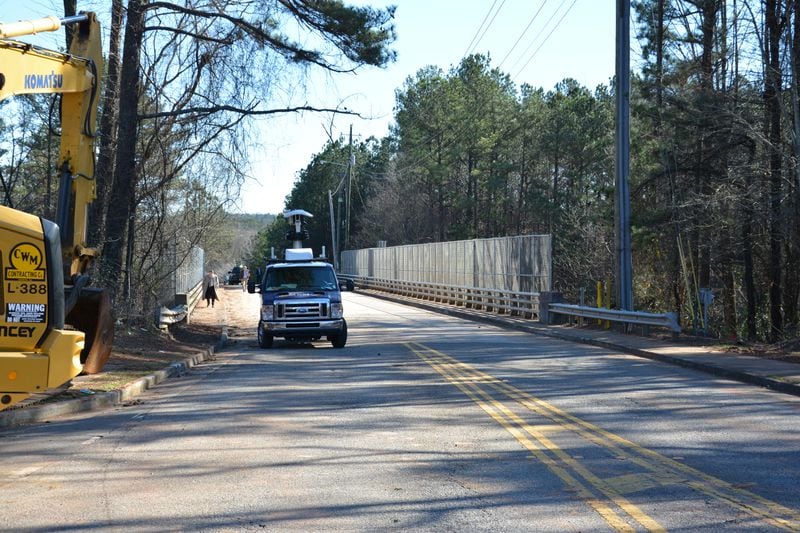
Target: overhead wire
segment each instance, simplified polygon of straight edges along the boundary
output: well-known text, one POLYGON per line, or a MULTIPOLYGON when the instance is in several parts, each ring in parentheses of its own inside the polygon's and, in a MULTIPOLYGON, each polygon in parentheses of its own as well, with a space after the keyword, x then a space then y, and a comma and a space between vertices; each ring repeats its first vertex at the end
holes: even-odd
POLYGON ((545 28, 547 28, 550 23, 563 6, 565 0, 562 1, 551 14, 547 21, 543 25, 542 29, 536 37, 532 39, 528 45, 525 49, 519 56, 511 67, 512 70, 517 66, 524 57, 526 57, 531 48, 536 44, 538 39, 542 34, 545 28))
POLYGON ((467 56, 472 48, 473 42, 474 44, 483 27, 489 17, 495 6, 499 0, 494 0, 481 23, 476 31, 462 56, 463 57, 467 56))
MULTIPOLYGON (((478 45, 490 28, 506 1, 507 0, 503 0, 486 26, 476 42, 473 37, 474 44, 472 43, 468 47, 467 51, 464 55, 465 57, 471 53, 478 45)), ((496 4, 498 0, 495 0, 492 7, 496 4)), ((487 14, 491 13, 491 7, 490 10, 487 14)), ((480 27, 478 31, 480 33, 480 27)))
MULTIPOLYGON (((462 127, 452 133, 449 139, 445 139, 442 145, 443 150, 448 148, 457 142, 463 139, 469 131, 471 126, 469 122, 477 117, 484 110, 480 109, 476 109, 468 118, 462 127)), ((569 7, 545 37, 537 48, 517 74, 511 78, 514 82, 520 74, 542 47, 548 40, 577 2, 577 0, 573 0, 569 7)), ((419 156, 409 163, 395 170, 396 174, 401 174, 407 170, 415 167, 425 160, 431 158, 432 154, 425 153, 419 156)), ((565 3, 563 0, 545 24, 542 29, 541 35, 549 24, 565 3)))
POLYGON ((506 55, 503 59, 497 66, 497 68, 501 67, 512 53, 517 46, 528 31, 534 22, 538 17, 542 10, 548 2, 548 0, 544 0, 538 9, 530 20, 527 25, 506 55))
MULTIPOLYGON (((518 77, 524 70, 560 25, 561 23, 577 2, 577 0, 573 0, 570 5, 561 17, 552 28, 551 30, 538 46, 519 70, 514 78, 518 77)), ((548 20, 544 27, 554 18, 558 11, 564 4, 563 1, 560 6, 556 9, 548 20)))

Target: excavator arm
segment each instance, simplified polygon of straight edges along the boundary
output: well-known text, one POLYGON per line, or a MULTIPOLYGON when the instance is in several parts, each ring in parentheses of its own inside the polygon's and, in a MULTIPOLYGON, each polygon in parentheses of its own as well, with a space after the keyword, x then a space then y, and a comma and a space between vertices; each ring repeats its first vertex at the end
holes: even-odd
POLYGON ((96 197, 94 174, 94 127, 96 123, 99 82, 104 65, 99 24, 93 12, 60 20, 54 17, 4 24, 0 25, 0 51, 0 100, 19 94, 61 94, 61 141, 58 168, 62 175, 60 187, 57 221, 61 229, 61 240, 70 275, 84 273, 81 264, 87 256, 95 256, 95 251, 87 246, 88 206, 96 197), (59 53, 5 38, 59 29, 62 25, 71 22, 78 22, 68 54, 59 53))
POLYGON ((96 255, 95 250, 87 245, 88 206, 96 197, 94 174, 94 143, 99 83, 103 67, 100 27, 93 12, 63 19, 53 17, 12 23, 0 23, 0 100, 22 94, 61 94, 61 140, 58 168, 61 174, 56 224, 31 214, 0 206, 0 404, 0 411, 34 393, 63 384, 82 371, 91 373, 101 370, 110 353, 114 330, 110 302, 106 291, 88 286, 88 271, 96 255), (69 52, 65 54, 9 39, 13 37, 57 30, 63 25, 77 23, 69 52))

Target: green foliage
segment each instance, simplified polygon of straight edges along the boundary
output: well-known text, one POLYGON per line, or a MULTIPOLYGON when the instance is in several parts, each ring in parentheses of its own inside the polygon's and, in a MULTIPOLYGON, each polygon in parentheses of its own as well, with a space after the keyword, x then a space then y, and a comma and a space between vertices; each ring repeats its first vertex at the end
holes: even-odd
POLYGON ((608 268, 611 260, 607 253, 613 197, 609 194, 613 164, 610 156, 613 145, 613 103, 606 88, 600 88, 593 94, 573 80, 566 80, 548 93, 525 86, 517 90, 506 74, 492 68, 487 57, 471 55, 446 74, 433 66, 419 71, 415 78, 409 78, 397 96, 396 167, 391 170, 392 180, 373 201, 378 207, 370 211, 384 221, 385 237, 371 236, 386 239, 392 244, 500 236, 527 233, 553 233, 557 253, 556 272, 558 288, 573 295, 581 285, 608 268), (405 199, 395 208, 403 213, 388 213, 388 205, 400 198, 405 199))
MULTIPOLYGON (((310 238, 304 243, 319 255, 325 245, 327 257, 333 258, 332 227, 342 250, 352 248, 354 244, 353 236, 358 235, 366 222, 363 214, 366 204, 374 195, 385 175, 385 168, 390 155, 388 142, 370 138, 362 142, 353 142, 351 160, 351 146, 341 141, 328 143, 321 152, 315 155, 309 165, 299 173, 299 177, 286 201, 286 209, 303 209, 315 216, 306 222, 310 238), (333 203, 333 215, 334 221, 332 225, 329 192, 333 203)), ((270 245, 282 250, 288 243, 283 238, 278 244, 273 241, 270 245)))
POLYGON ((272 214, 256 214, 226 213, 218 226, 204 233, 201 245, 204 249, 206 254, 206 264, 223 272, 238 264, 246 264, 252 269, 264 263, 253 259, 253 251, 258 241, 259 235, 265 228, 269 227, 277 220, 283 218, 272 214))
POLYGON ((283 257, 283 251, 287 246, 285 237, 290 228, 288 223, 285 218, 281 216, 276 216, 269 224, 258 231, 251 241, 251 246, 245 262, 252 270, 263 267, 272 256, 273 249, 276 257, 283 257))
MULTIPOLYGON (((491 67, 488 57, 471 55, 447 73, 429 66, 408 79, 397 93, 396 124, 389 139, 354 144, 355 164, 348 175, 349 145, 342 142, 328 143, 300 174, 285 208, 302 208, 316 215, 307 225, 311 236, 309 243, 318 253, 323 243, 330 251, 332 242, 328 190, 334 195, 334 227, 343 249, 371 247, 383 239, 390 245, 532 233, 554 233, 557 254, 556 271, 558 288, 574 296, 582 286, 610 277, 612 240, 613 101, 606 86, 593 92, 568 79, 548 93, 525 86, 518 91, 507 75, 491 67), (349 232, 346 218, 350 212, 349 232)), ((288 226, 280 220, 259 235, 254 256, 266 257, 270 246, 282 251, 288 226)))
POLYGON ((352 62, 380 66, 395 60, 396 53, 387 48, 387 44, 393 42, 396 37, 392 22, 395 10, 394 5, 382 10, 375 9, 368 6, 349 6, 339 1, 327 1, 310 2, 286 2, 302 20, 329 37, 336 45, 352 62))

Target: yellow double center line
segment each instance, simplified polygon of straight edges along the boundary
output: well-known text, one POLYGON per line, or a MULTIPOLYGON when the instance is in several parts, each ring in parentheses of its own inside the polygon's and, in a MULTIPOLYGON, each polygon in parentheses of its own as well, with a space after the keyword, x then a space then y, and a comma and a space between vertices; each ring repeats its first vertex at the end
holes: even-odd
POLYGON ((664 527, 623 496, 625 481, 636 486, 650 487, 672 485, 683 485, 778 528, 790 531, 800 531, 800 513, 654 452, 567 413, 552 405, 450 356, 418 343, 406 343, 409 349, 470 398, 505 429, 572 490, 588 503, 616 531, 635 531, 637 523, 649 531, 665 531, 664 527), (528 411, 549 419, 558 430, 571 432, 636 468, 636 472, 609 480, 594 474, 584 465, 557 446, 546 434, 549 428, 532 425, 506 405, 493 396, 491 392, 500 393, 528 411))

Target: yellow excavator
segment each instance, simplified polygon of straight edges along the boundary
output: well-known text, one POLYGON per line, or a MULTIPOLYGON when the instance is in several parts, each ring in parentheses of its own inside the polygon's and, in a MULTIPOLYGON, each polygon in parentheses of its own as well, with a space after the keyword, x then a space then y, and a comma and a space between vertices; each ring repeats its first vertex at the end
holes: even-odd
POLYGON ((0 24, 0 101, 19 94, 59 94, 61 99, 61 139, 58 166, 60 177, 56 222, 0 205, 0 400, 0 411, 36 393, 63 385, 82 372, 93 373, 101 371, 110 354, 115 330, 107 291, 90 286, 90 271, 97 254, 87 243, 88 206, 96 197, 94 174, 95 134, 99 87, 103 66, 100 26, 94 13, 83 13, 62 19, 54 17, 0 24), (65 53, 40 48, 11 38, 56 30, 67 24, 75 25, 69 52, 65 53))

